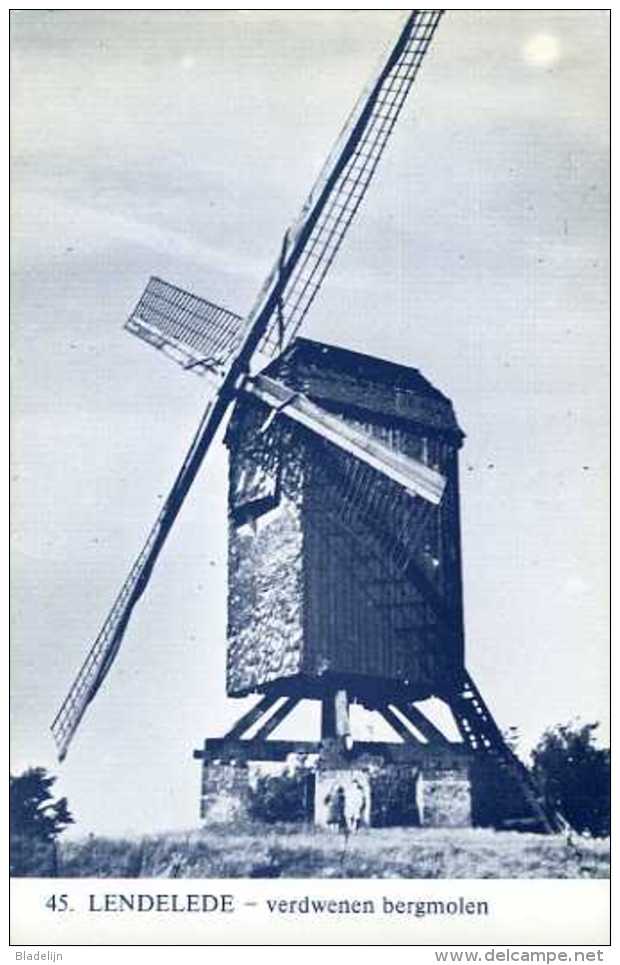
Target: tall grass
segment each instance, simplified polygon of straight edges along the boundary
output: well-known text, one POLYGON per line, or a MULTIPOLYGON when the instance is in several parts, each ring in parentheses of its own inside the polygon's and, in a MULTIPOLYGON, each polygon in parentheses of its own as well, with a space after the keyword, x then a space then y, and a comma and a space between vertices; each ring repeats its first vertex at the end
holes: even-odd
POLYGON ((397 878, 601 878, 609 876, 609 840, 575 838, 569 842, 563 835, 549 836, 478 829, 362 829, 345 842, 341 834, 298 825, 258 826, 243 825, 121 839, 92 836, 60 843, 58 850, 58 874, 63 877, 296 878, 316 877, 397 878))

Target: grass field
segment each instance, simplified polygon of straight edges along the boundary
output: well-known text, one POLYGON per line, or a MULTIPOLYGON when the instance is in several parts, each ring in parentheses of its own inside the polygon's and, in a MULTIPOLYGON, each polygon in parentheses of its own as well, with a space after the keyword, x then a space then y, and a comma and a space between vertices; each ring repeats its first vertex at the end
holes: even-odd
POLYGON ((609 877, 609 841, 574 837, 569 843, 564 836, 546 836, 515 832, 498 832, 487 829, 422 829, 400 828, 361 830, 345 842, 341 834, 310 828, 281 825, 266 827, 223 828, 122 839, 95 837, 62 841, 58 849, 58 875, 65 877, 296 878, 601 878, 609 877))

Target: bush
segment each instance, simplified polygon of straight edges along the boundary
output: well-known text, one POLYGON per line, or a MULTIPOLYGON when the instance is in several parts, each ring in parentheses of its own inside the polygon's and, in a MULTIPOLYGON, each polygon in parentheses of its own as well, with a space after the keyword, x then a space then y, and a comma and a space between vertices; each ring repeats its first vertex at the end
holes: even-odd
POLYGON ((420 825, 420 816, 417 803, 415 779, 411 768, 390 768, 375 776, 372 786, 371 802, 372 806, 372 823, 374 827, 415 826, 420 825))
POLYGON ((251 789, 248 810, 251 817, 261 821, 272 823, 280 821, 293 822, 306 820, 310 815, 312 807, 312 797, 311 793, 312 775, 306 771, 300 770, 293 773, 285 773, 278 775, 259 775, 255 786, 251 789))
POLYGON ((597 723, 578 725, 575 721, 546 730, 532 753, 533 773, 545 795, 548 805, 560 812, 578 833, 587 832, 596 837, 607 837, 610 832, 610 749, 597 748, 594 744, 594 732, 599 727, 597 723))

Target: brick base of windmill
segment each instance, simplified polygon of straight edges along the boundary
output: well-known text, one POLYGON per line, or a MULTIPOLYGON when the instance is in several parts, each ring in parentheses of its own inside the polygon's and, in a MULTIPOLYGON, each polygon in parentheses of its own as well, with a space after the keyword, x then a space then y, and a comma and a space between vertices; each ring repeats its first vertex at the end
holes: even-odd
MULTIPOLYGON (((345 813, 352 816, 355 826, 384 826, 388 824, 405 824, 432 827, 466 827, 472 825, 472 755, 463 744, 442 740, 426 744, 415 743, 400 722, 403 742, 352 741, 349 726, 347 694, 342 690, 322 700, 322 735, 320 741, 267 740, 266 723, 252 739, 241 736, 269 712, 277 696, 266 697, 223 738, 206 740, 202 749, 194 751, 194 757, 202 761, 201 816, 206 823, 225 823, 247 818, 251 795, 251 764, 280 762, 305 773, 308 783, 306 818, 323 827, 333 826, 333 801, 338 794, 342 794, 345 813), (393 801, 404 802, 396 813, 393 801)), ((285 716, 270 717, 269 734, 285 716)), ((386 707, 383 711, 391 724, 399 719, 386 707)), ((291 697, 282 706, 288 710, 291 697)))
POLYGON ((306 820, 320 827, 335 827, 333 802, 336 795, 342 795, 344 812, 354 819, 355 827, 409 826, 447 828, 479 826, 536 831, 558 830, 547 825, 544 814, 537 808, 522 775, 513 772, 493 753, 477 753, 464 742, 449 741, 414 707, 401 704, 398 709, 413 725, 424 729, 425 744, 417 740, 388 706, 377 708, 403 740, 396 742, 351 740, 346 690, 339 690, 322 700, 321 740, 313 741, 267 739, 275 728, 302 698, 288 697, 251 738, 242 736, 270 712, 279 698, 278 692, 265 696, 222 738, 206 739, 202 748, 194 751, 194 757, 202 762, 200 813, 205 824, 233 823, 250 817, 254 767, 263 763, 281 763, 282 769, 303 774, 306 779, 306 820))

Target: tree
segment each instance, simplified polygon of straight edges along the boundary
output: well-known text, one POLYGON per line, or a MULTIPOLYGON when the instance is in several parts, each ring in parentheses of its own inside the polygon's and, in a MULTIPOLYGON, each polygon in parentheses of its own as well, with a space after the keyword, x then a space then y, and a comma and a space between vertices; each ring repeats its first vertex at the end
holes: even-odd
POLYGON ((54 801, 51 789, 57 778, 48 774, 44 768, 37 767, 28 769, 18 776, 10 775, 10 798, 9 802, 10 820, 11 873, 15 875, 41 875, 54 874, 56 861, 55 840, 74 820, 69 810, 66 796, 54 801))
POLYGON ((44 768, 37 767, 28 769, 18 776, 10 775, 10 809, 11 829, 13 833, 22 834, 46 842, 51 842, 74 821, 65 796, 53 802, 51 789, 56 780, 55 776, 49 776, 44 768))
POLYGON ((560 812, 574 829, 580 833, 585 831, 595 836, 607 836, 610 832, 610 750, 595 746, 594 735, 599 723, 580 724, 572 721, 546 730, 532 752, 533 773, 545 795, 548 805, 560 812))

